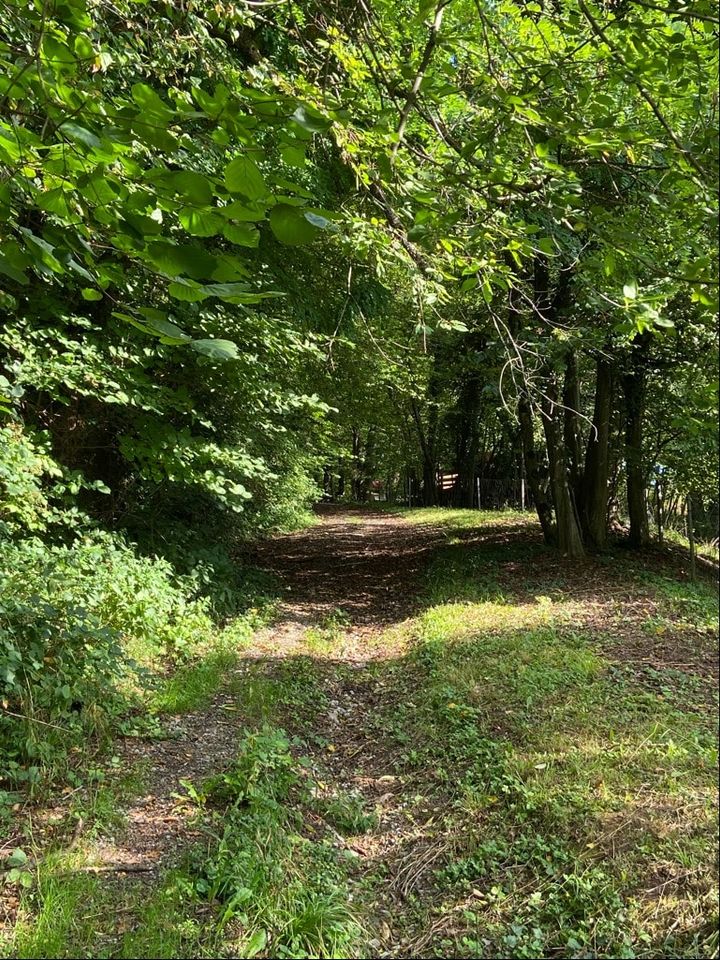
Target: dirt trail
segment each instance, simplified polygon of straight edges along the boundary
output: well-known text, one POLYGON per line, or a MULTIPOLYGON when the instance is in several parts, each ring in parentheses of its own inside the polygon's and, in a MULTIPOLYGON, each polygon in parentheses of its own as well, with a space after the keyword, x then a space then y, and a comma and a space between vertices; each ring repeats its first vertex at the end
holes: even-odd
MULTIPOLYGON (((322 519, 316 526, 266 541, 257 550, 254 563, 276 574, 286 594, 274 625, 260 632, 244 654, 248 661, 265 661, 270 669, 273 662, 309 652, 302 641, 307 630, 341 611, 344 615, 343 641, 332 656, 356 668, 383 655, 382 649, 370 642, 391 624, 402 621, 412 612, 419 574, 445 537, 436 528, 411 526, 395 515, 326 507, 319 510, 322 519)), ((188 821, 193 813, 177 800, 184 792, 181 780, 198 782, 231 761, 235 754, 238 733, 244 725, 241 702, 229 692, 221 691, 207 710, 173 718, 167 724, 174 737, 154 743, 127 740, 123 750, 126 764, 139 764, 146 772, 145 791, 126 810, 126 826, 118 837, 101 841, 96 848, 96 864, 101 870, 153 874, 169 864, 193 837, 188 821)), ((353 729, 353 718, 371 710, 376 693, 365 683, 326 679, 330 710, 317 721, 326 734, 331 737, 339 724, 353 729)), ((344 753, 358 748, 352 736, 337 738, 342 742, 337 760, 341 764, 344 753)), ((363 734, 355 728, 355 738, 363 734)))
POLYGON ((272 657, 288 656, 298 651, 303 632, 310 626, 320 624, 339 613, 348 626, 344 638, 356 641, 352 650, 346 645, 341 652, 341 659, 375 659, 379 652, 370 644, 364 650, 362 640, 372 638, 389 626, 405 619, 413 612, 419 575, 444 538, 442 532, 431 526, 412 526, 396 515, 325 506, 317 509, 322 521, 317 526, 267 541, 261 545, 256 554, 256 563, 276 575, 286 591, 277 622, 257 637, 254 647, 256 653, 272 657))

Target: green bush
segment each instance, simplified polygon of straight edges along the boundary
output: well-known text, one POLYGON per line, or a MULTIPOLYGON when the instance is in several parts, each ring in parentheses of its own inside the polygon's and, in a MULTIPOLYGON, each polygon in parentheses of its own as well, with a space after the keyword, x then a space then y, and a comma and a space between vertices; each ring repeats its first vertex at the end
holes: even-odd
POLYGON ((141 557, 118 536, 96 532, 80 536, 69 544, 49 545, 36 538, 0 541, 0 688, 6 710, 0 725, 3 746, 0 762, 10 780, 39 780, 41 769, 62 757, 81 736, 104 729, 109 718, 127 708, 141 672, 162 660, 184 658, 209 638, 213 628, 206 599, 188 599, 189 590, 166 561, 141 557))

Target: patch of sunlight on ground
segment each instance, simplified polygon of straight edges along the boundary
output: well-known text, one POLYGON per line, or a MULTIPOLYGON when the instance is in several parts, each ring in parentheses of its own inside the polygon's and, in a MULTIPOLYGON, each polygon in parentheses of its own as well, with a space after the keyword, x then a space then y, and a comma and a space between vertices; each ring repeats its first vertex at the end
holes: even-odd
POLYGON ((528 603, 509 603, 504 600, 490 600, 482 602, 453 602, 436 605, 423 612, 416 620, 417 634, 424 640, 438 640, 449 641, 467 638, 477 634, 515 631, 523 629, 530 630, 545 626, 568 624, 576 621, 581 611, 581 606, 575 603, 554 601, 547 597, 540 596, 528 603))
POLYGON ((437 525, 460 529, 488 526, 506 528, 510 526, 519 526, 536 523, 536 517, 534 513, 520 511, 513 509, 486 511, 487 510, 460 509, 441 507, 425 507, 419 508, 397 507, 396 512, 402 515, 408 522, 419 525, 437 525))

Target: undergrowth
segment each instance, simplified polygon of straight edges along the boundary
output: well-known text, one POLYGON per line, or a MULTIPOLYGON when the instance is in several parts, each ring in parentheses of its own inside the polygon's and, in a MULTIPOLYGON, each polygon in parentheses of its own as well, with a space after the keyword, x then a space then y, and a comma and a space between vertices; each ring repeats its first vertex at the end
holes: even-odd
POLYGON ((248 958, 259 954, 288 959, 358 956, 363 932, 350 901, 343 852, 327 837, 308 835, 304 828, 303 810, 312 803, 313 778, 309 761, 297 755, 302 743, 291 741, 282 729, 265 724, 242 735, 234 764, 201 784, 185 783, 186 796, 178 800, 195 808, 197 827, 206 840, 187 851, 180 866, 162 875, 150 889, 130 880, 113 889, 98 876, 83 871, 83 853, 65 850, 46 855, 36 868, 27 872, 30 879, 22 894, 20 915, 12 938, 0 952, 2 956, 22 958, 95 956, 164 958, 230 956, 248 958), (119 915, 132 922, 122 923, 117 934, 119 915))

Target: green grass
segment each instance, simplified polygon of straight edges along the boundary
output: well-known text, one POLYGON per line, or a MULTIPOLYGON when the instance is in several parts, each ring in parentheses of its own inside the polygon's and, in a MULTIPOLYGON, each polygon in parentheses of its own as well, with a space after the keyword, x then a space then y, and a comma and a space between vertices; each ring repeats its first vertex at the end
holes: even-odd
MULTIPOLYGON (((714 852, 717 839, 717 744, 711 716, 692 707, 692 693, 701 679, 686 671, 656 667, 654 688, 648 688, 646 674, 611 663, 597 645, 597 610, 603 610, 603 595, 576 593, 554 572, 547 576, 537 565, 542 548, 494 540, 441 549, 428 571, 425 586, 426 608, 410 626, 416 640, 408 657, 388 669, 393 711, 375 722, 395 744, 397 774, 436 811, 434 832, 447 839, 448 849, 424 878, 424 897, 410 906, 403 921, 408 942, 422 945, 424 957, 711 957, 717 946, 717 883, 714 852), (509 563, 524 587, 529 572, 545 596, 517 596, 505 572, 509 563), (421 932, 431 926, 436 934, 429 944, 421 932), (592 619, 593 633, 578 626, 592 619)), ((669 572, 640 570, 629 576, 639 597, 653 598, 672 629, 708 630, 717 620, 717 597, 710 585, 676 581, 669 572)), ((487 535, 507 520, 469 512, 458 520, 442 510, 412 511, 411 522, 439 523, 487 535)), ((624 586, 627 568, 622 561, 606 578, 624 586)), ((611 634, 615 623, 607 607, 605 629, 611 634)))
POLYGON ((35 877, 36 885, 31 895, 25 895, 21 915, 6 953, 4 949, 0 955, 25 960, 29 958, 49 958, 83 956, 82 952, 76 952, 79 945, 84 950, 93 940, 97 923, 92 911, 102 898, 100 878, 86 873, 67 873, 72 866, 67 857, 59 858, 47 857, 35 877))
POLYGON ((203 806, 219 803, 219 810, 209 821, 217 826, 217 840, 189 873, 193 894, 219 906, 215 921, 215 930, 233 956, 249 957, 267 949, 271 955, 288 958, 355 956, 362 930, 349 904, 346 875, 341 858, 330 840, 304 836, 301 804, 309 799, 308 769, 290 751, 303 745, 291 742, 280 728, 265 726, 258 731, 245 734, 234 766, 211 780, 195 792, 203 806))
POLYGON ((276 600, 269 595, 260 598, 257 604, 231 620, 223 629, 218 629, 212 638, 166 676, 161 678, 156 691, 150 701, 151 710, 155 713, 181 714, 207 707, 235 669, 246 647, 250 643, 255 632, 270 623, 276 614, 276 600))
POLYGON ((412 676, 413 708, 401 712, 402 742, 424 745, 412 758, 411 776, 432 769, 438 807, 448 809, 442 831, 453 840, 454 850, 436 876, 435 887, 450 939, 437 956, 586 956, 710 956, 714 888, 713 853, 716 831, 716 743, 706 721, 609 674, 606 664, 580 635, 546 628, 540 631, 514 631, 468 641, 424 639, 407 666, 412 676), (459 917, 449 907, 469 897, 474 904, 459 917), (652 888, 667 879, 667 898, 651 897, 652 888), (690 890, 682 882, 688 871, 694 879, 690 890))
MULTIPOLYGON (((720 551, 717 540, 713 541, 696 541, 695 548, 698 556, 713 561, 717 563, 720 558, 720 551)), ((689 550, 689 540, 685 535, 677 531, 670 529, 666 529, 663 534, 665 541, 676 544, 689 550)))
MULTIPOLYGON (((623 551, 574 569, 525 534, 527 516, 464 511, 412 510, 408 520, 442 526, 448 538, 426 570, 418 615, 376 639, 385 657, 360 666, 333 662, 349 619, 339 610, 308 628, 303 656, 243 661, 243 642, 215 645, 167 681, 153 705, 169 712, 206 707, 221 685, 247 724, 235 761, 213 778, 188 787, 201 840, 175 869, 149 884, 136 880, 118 884, 77 870, 91 858, 91 848, 52 853, 33 869, 33 885, 22 892, 21 918, 5 957, 357 957, 379 955, 451 958, 709 958, 717 956, 717 743, 702 665, 717 621, 717 595, 710 584, 688 582, 654 561, 631 562, 623 551), (688 662, 677 665, 652 652, 671 638, 688 662), (349 722, 326 723, 329 710, 335 704, 355 707, 349 722), (382 852, 359 858, 352 846, 360 841, 382 852), (610 659, 630 642, 632 657, 610 659)), ((142 787, 142 776, 92 779, 71 808, 70 821, 84 817, 91 837, 122 829, 122 804, 142 787)))
POLYGON ((214 955, 213 926, 206 924, 196 900, 188 895, 190 881, 186 872, 169 871, 151 886, 139 879, 108 880, 105 876, 85 871, 83 852, 50 854, 36 870, 34 887, 23 896, 19 918, 11 939, 0 946, 0 956, 20 960, 87 957, 130 959, 140 957, 159 959, 209 957, 214 955))
POLYGON ((429 525, 442 527, 452 531, 477 530, 487 527, 505 530, 535 523, 534 513, 508 509, 496 511, 444 508, 446 507, 414 508, 392 505, 386 510, 401 515, 408 522, 414 525, 429 525))

